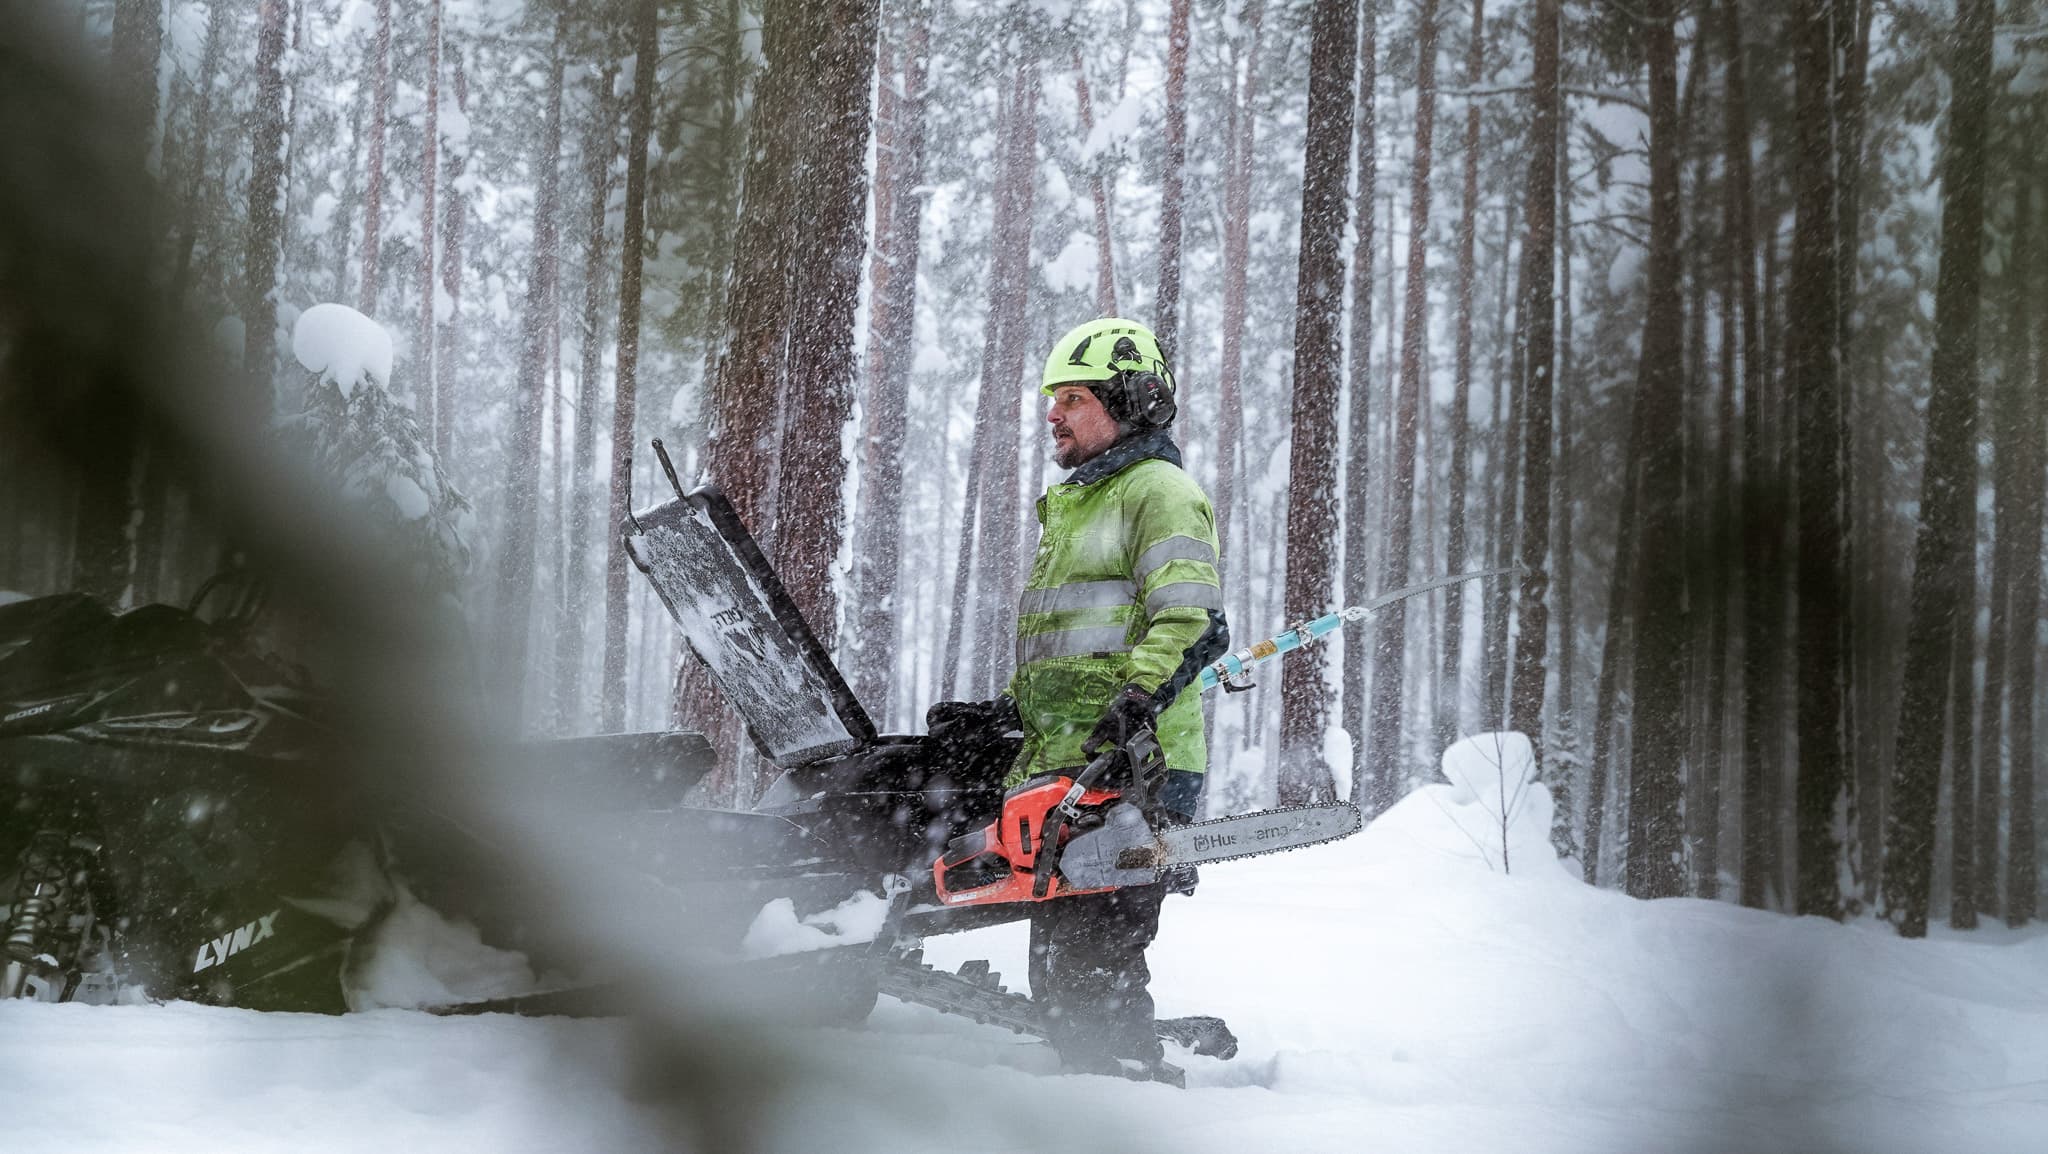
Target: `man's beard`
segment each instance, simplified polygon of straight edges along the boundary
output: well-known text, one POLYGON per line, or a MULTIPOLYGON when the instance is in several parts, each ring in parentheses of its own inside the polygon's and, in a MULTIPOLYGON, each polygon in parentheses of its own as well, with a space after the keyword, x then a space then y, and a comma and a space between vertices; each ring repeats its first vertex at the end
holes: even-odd
POLYGON ((1054 460, 1059 467, 1071 470, 1080 464, 1081 447, 1078 440, 1070 435, 1065 437, 1054 436, 1054 460))

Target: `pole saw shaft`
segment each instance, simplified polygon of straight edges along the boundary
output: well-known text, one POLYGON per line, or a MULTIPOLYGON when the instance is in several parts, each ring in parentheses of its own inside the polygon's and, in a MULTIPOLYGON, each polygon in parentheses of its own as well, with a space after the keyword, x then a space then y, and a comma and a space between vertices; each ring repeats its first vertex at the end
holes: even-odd
POLYGON ((1381 594, 1361 605, 1344 608, 1294 626, 1274 636, 1228 654, 1201 671, 1196 683, 1198 691, 1206 692, 1221 686, 1231 690, 1231 682, 1244 679, 1252 667, 1335 632, 1348 621, 1362 620, 1386 606, 1435 589, 1464 582, 1520 572, 1521 566, 1508 566, 1468 572, 1437 578, 1381 594))

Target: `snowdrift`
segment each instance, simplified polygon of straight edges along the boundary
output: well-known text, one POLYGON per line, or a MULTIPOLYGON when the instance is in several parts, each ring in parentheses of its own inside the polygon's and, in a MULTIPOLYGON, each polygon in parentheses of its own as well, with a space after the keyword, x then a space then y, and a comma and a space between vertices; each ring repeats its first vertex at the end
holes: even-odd
MULTIPOLYGON (((1581 885, 1548 849, 1549 794, 1518 776, 1527 754, 1514 735, 1483 735, 1452 751, 1448 783, 1422 788, 1346 843, 1208 868, 1195 897, 1169 901, 1153 959, 1159 1014, 1219 1013, 1244 1044, 1234 1062, 1185 1056, 1191 1090, 1050 1074, 1052 1055, 1002 1032, 885 999, 862 1030, 763 1031, 760 1042, 802 1056, 798 1073, 765 1104, 766 1149, 1304 1151, 2041 1151, 2048 1119, 2048 933, 2002 931, 1908 943, 1877 924, 1835 925, 1688 899, 1647 903, 1581 885)), ((403 1010, 329 1019, 176 1006, 102 1008, 0 1004, 0 1105, 11 1150, 673 1150, 671 1119, 633 1084, 629 1025, 607 1021, 436 1019, 403 1010)), ((1011 925, 928 943, 932 962, 985 958, 1022 985, 1025 927, 1011 925)))

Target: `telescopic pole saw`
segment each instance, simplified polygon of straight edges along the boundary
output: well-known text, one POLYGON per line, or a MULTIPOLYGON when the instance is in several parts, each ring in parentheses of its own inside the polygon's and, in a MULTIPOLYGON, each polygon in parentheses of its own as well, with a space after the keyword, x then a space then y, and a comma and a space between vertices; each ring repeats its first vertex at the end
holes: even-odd
POLYGON ((1521 571, 1522 567, 1517 565, 1479 570, 1436 578, 1383 593, 1360 605, 1340 609, 1292 627, 1274 636, 1226 655, 1201 671, 1197 683, 1198 691, 1206 692, 1220 686, 1227 692, 1243 692, 1253 687, 1247 678, 1252 667, 1335 632, 1345 623, 1363 620, 1387 606, 1425 592, 1463 582, 1513 574, 1521 571))

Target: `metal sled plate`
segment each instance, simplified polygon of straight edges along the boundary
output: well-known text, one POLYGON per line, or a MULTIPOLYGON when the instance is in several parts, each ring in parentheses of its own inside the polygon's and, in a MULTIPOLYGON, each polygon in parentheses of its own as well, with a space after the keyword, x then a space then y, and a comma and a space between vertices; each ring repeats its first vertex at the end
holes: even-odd
POLYGON ((620 527, 632 562, 644 573, 726 699, 740 713, 763 752, 782 769, 846 753, 875 740, 875 727, 814 635, 728 500, 713 487, 708 486, 631 516, 620 527))

